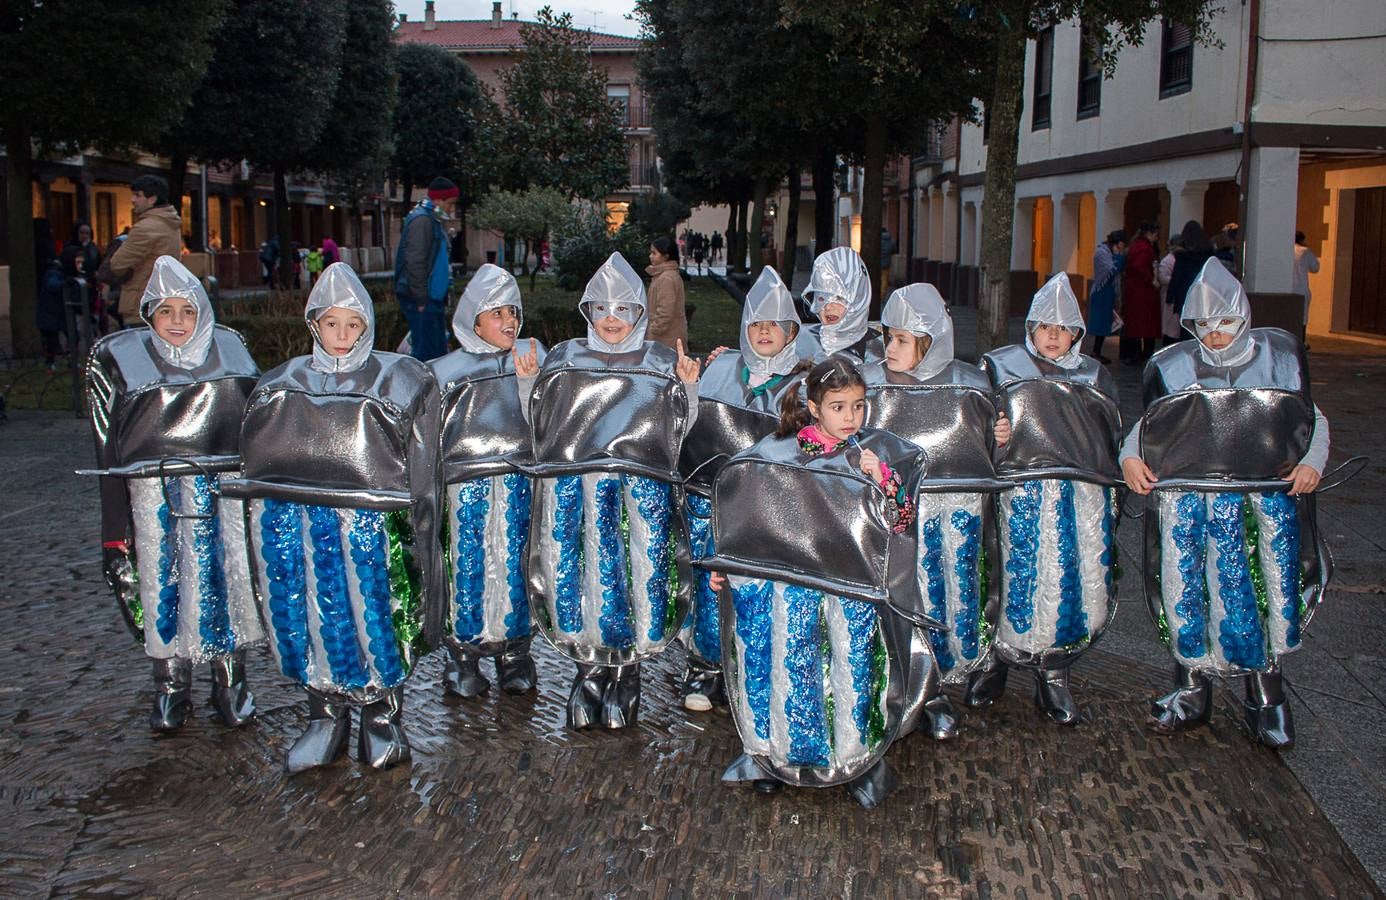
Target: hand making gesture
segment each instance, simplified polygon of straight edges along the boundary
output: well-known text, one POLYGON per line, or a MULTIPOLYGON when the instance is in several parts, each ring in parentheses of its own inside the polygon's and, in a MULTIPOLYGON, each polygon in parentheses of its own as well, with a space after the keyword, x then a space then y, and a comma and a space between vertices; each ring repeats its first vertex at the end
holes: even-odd
POLYGON ((523 355, 519 355, 517 348, 512 348, 512 355, 516 374, 520 377, 532 377, 538 374, 539 370, 537 355, 537 341, 532 338, 529 352, 523 355))
POLYGON ((676 367, 676 371, 679 378, 684 384, 692 384, 698 382, 700 371, 700 366, 697 360, 687 356, 684 351, 683 342, 680 338, 676 343, 676 348, 678 355, 678 361, 676 367))

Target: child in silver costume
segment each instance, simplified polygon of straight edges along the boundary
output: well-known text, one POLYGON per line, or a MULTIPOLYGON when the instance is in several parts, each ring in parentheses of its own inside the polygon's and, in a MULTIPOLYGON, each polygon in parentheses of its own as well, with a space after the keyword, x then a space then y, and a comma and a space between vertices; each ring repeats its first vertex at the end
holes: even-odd
POLYGON ((800 358, 819 362, 834 354, 845 354, 858 365, 880 361, 884 355, 883 341, 868 323, 872 292, 869 274, 859 254, 849 247, 835 247, 816 257, 803 297, 820 323, 803 327, 797 340, 800 358))

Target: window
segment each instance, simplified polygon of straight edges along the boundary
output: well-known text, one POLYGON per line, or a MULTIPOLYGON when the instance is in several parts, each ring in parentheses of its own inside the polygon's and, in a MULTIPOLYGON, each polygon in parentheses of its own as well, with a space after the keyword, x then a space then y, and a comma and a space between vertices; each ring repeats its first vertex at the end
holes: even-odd
POLYGON ((1077 102, 1077 119, 1083 119, 1098 116, 1100 111, 1103 71, 1101 63, 1101 55, 1105 31, 1084 25, 1081 30, 1078 75, 1077 102))
POLYGON ((1160 77, 1160 99, 1191 91, 1193 43, 1194 33, 1192 27, 1186 24, 1165 19, 1163 25, 1160 77))
POLYGON ((630 87, 626 85, 608 85, 607 90, 607 99, 617 108, 618 124, 622 127, 630 127, 630 87))
POLYGON ((1053 48, 1054 31, 1052 26, 1040 32, 1036 39, 1035 50, 1034 83, 1032 111, 1032 131, 1050 127, 1053 48))

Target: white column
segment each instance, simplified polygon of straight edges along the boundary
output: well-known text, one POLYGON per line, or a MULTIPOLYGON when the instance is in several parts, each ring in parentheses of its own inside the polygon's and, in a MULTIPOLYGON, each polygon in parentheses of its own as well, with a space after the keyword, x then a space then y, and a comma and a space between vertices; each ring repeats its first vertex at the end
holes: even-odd
POLYGON ((944 207, 945 199, 942 191, 936 184, 929 187, 930 211, 928 259, 938 262, 944 258, 944 207))
POLYGON ((1034 231, 1033 220, 1035 203, 1034 198, 1017 198, 1014 219, 1012 248, 1011 269, 1015 271, 1026 271, 1032 267, 1034 231))
POLYGON ((950 181, 943 184, 943 208, 942 225, 943 236, 942 260, 955 263, 959 262, 959 249, 958 245, 959 231, 959 198, 957 189, 954 183, 950 181))
POLYGON ((1202 181, 1189 181, 1189 182, 1169 184, 1170 205, 1169 220, 1171 233, 1179 233, 1188 220, 1196 220, 1202 224, 1204 199, 1209 183, 1202 181))
POLYGON ((977 254, 977 205, 973 202, 967 202, 962 205, 962 222, 961 235, 962 245, 959 249, 959 260, 960 265, 975 266, 977 254))
POLYGON ((1097 192, 1096 227, 1096 242, 1100 243, 1106 240, 1107 235, 1112 231, 1122 228, 1124 223, 1124 204, 1129 191, 1122 189, 1112 189, 1104 192, 1097 192))
POLYGON ((1252 149, 1248 175, 1247 221, 1242 223, 1242 237, 1245 242, 1244 283, 1248 292, 1269 293, 1290 293, 1293 286, 1293 253, 1299 171, 1299 148, 1259 147, 1252 149))
POLYGON ((1079 198, 1061 194, 1055 194, 1050 197, 1054 209, 1053 219, 1053 267, 1055 272, 1077 272, 1077 251, 1079 239, 1080 217, 1079 198))

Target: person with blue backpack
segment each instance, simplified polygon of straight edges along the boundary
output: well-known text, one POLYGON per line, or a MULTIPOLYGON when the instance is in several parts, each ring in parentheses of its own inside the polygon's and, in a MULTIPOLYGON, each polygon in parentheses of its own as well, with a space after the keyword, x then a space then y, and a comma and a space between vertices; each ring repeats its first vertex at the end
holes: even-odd
POLYGON ((457 186, 445 177, 437 177, 430 184, 426 196, 404 220, 395 262, 395 290, 409 327, 410 354, 418 360, 427 361, 443 356, 448 352, 447 339, 446 305, 451 279, 448 245, 442 222, 446 215, 444 205, 460 196, 457 186))

